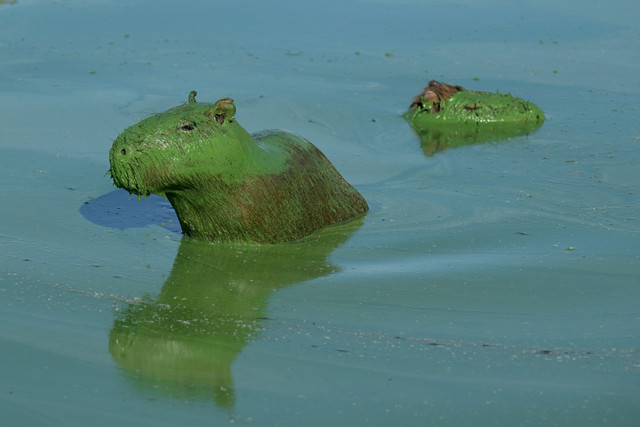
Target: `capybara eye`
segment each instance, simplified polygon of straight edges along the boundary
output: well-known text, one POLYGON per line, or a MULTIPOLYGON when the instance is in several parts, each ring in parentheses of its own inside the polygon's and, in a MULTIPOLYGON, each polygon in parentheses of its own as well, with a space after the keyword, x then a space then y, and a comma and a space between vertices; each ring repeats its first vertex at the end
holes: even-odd
POLYGON ((179 126, 177 127, 181 130, 186 131, 192 131, 194 128, 195 130, 195 124, 190 122, 180 122, 179 126))

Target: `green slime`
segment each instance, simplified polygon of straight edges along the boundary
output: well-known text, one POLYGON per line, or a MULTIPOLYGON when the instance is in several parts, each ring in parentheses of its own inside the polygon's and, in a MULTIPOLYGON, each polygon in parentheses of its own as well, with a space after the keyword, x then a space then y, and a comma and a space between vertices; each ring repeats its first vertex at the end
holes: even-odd
POLYGON ((112 356, 137 388, 179 398, 195 397, 214 401, 221 407, 232 407, 236 401, 231 367, 232 363, 245 346, 257 338, 267 320, 267 301, 274 291, 285 286, 335 273, 340 269, 328 262, 328 255, 344 242, 361 226, 362 219, 357 220, 324 229, 296 242, 270 245, 259 245, 243 243, 222 243, 214 245, 193 239, 182 239, 173 267, 158 296, 149 296, 144 301, 128 303, 118 311, 110 334, 109 349, 112 356))
POLYGON ((420 137, 424 153, 429 156, 438 151, 457 146, 500 140, 528 134, 541 126, 545 118, 543 111, 533 103, 507 94, 473 91, 456 86, 457 91, 448 98, 435 101, 419 96, 410 109, 403 115, 420 137))
POLYGON ((347 183, 321 151, 303 137, 284 131, 267 131, 251 135, 235 121, 235 104, 227 97, 213 104, 195 102, 195 91, 190 93, 188 103, 152 116, 125 130, 114 142, 110 152, 110 174, 115 185, 139 196, 154 194, 166 196, 175 210, 184 234, 197 239, 218 242, 227 241, 265 243, 289 242, 302 238, 321 228, 361 216, 368 211, 368 205, 360 193, 347 183))

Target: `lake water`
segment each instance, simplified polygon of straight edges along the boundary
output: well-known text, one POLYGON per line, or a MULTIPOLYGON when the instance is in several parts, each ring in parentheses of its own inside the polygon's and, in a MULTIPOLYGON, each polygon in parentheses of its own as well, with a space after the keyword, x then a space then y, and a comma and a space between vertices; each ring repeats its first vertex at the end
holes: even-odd
POLYGON ((0 411, 4 425, 391 425, 638 425, 640 417, 640 33, 640 3, 630 0, 581 2, 362 0, 312 2, 278 1, 20 1, 0 3, 0 197, 0 411), (311 139, 368 201, 372 209, 363 220, 326 229, 298 243, 272 246, 214 245, 183 239, 170 204, 158 196, 141 200, 115 188, 107 176, 109 147, 119 132, 145 117, 185 102, 194 88, 203 103, 231 96, 238 107, 237 120, 249 131, 282 127, 311 139), (508 92, 540 105, 548 119, 531 135, 429 153, 400 115, 431 78, 477 90, 508 92))

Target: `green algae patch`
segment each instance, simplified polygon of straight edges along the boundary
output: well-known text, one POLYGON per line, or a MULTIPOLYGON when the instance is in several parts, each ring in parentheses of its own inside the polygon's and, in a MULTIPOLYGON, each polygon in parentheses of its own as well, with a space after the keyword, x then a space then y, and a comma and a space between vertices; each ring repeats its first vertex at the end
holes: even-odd
POLYGON ((421 94, 416 97, 408 110, 403 116, 420 136, 422 147, 426 155, 432 155, 438 151, 457 146, 507 139, 513 137, 526 135, 540 127, 545 119, 543 111, 531 102, 506 94, 467 90, 462 87, 431 81, 421 94))
POLYGON ((115 185, 139 196, 164 195, 174 208, 184 234, 194 238, 213 242, 232 241, 263 243, 277 243, 297 240, 329 225, 346 221, 362 215, 368 211, 368 205, 360 193, 347 183, 321 151, 301 136, 288 132, 271 130, 251 135, 235 121, 236 108, 232 99, 224 98, 213 104, 196 102, 193 90, 187 103, 143 120, 125 130, 114 142, 110 151, 110 174, 115 185))

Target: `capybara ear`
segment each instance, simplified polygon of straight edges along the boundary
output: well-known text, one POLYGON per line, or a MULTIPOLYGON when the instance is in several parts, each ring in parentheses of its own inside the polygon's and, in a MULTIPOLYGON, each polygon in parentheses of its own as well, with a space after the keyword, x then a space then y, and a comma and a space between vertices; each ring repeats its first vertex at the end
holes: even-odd
POLYGON ((227 121, 231 121, 234 119, 236 108, 232 99, 228 98, 224 98, 219 100, 213 105, 212 110, 208 113, 210 114, 212 113, 214 118, 221 124, 223 124, 227 121))

